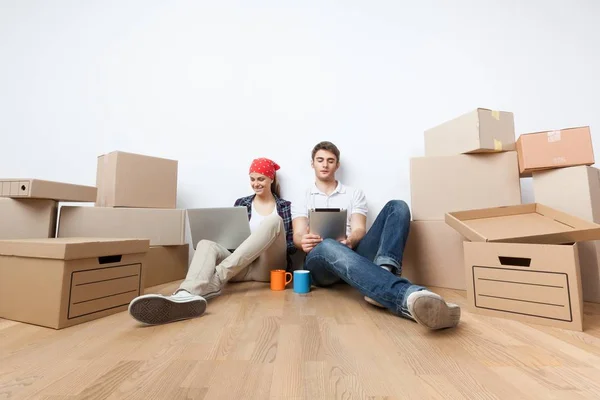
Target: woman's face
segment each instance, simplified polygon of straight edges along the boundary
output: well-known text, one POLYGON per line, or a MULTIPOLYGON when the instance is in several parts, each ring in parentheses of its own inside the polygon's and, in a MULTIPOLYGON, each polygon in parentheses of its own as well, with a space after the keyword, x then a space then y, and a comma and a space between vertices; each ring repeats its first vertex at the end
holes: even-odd
POLYGON ((257 195, 261 195, 267 193, 271 191, 271 186, 272 180, 268 177, 258 173, 254 172, 250 174, 250 180, 251 186, 254 191, 257 195))

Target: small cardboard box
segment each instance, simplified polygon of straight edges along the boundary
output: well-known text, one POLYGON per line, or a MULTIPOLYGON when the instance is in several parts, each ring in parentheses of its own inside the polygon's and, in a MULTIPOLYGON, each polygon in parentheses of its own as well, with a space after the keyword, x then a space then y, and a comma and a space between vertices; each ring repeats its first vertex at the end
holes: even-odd
MULTIPOLYGON (((556 209, 595 223, 600 223, 600 170, 594 167, 586 166, 578 166, 533 172, 533 188, 536 201, 556 209)), ((600 303, 600 241, 586 241, 578 244, 583 291, 583 301, 600 303)))
POLYGON ((142 262, 149 245, 148 240, 104 239, 78 238, 61 239, 44 239, 0 241, 0 317, 12 320, 58 329, 78 324, 126 310, 130 301, 137 296, 143 293, 142 282, 142 262))
POLYGON ((516 151, 489 154, 478 154, 432 157, 423 157, 411 158, 410 165, 411 207, 414 220, 444 220, 445 213, 452 211, 521 204, 521 189, 516 151))
POLYGON ((443 221, 411 221, 409 234, 403 258, 403 276, 416 284, 460 290, 466 290, 464 269, 463 246, 465 238, 449 226, 443 221))
POLYGON ((189 263, 189 244, 177 246, 152 246, 146 254, 143 266, 143 280, 145 288, 184 279, 187 275, 189 263))
POLYGON ((57 237, 97 237, 110 238, 117 237, 150 239, 150 246, 159 246, 182 245, 186 243, 185 236, 186 215, 184 209, 119 208, 76 206, 62 206, 60 210, 57 237))
POLYGON ((540 132, 524 134, 520 135, 517 141, 517 150, 519 158, 519 170, 522 177, 530 177, 533 171, 537 171, 556 168, 583 165, 593 165, 595 161, 593 147, 591 137, 590 128, 586 126, 559 130, 540 132))
POLYGON ((464 242, 465 267, 469 308, 475 313, 576 330, 583 330, 582 286, 577 247, 577 242, 600 239, 600 225, 580 219, 538 203, 507 207, 503 207, 448 213, 445 218, 447 223, 472 242, 464 242))
POLYGON ((178 161, 167 159, 118 151, 98 156, 96 185, 98 189, 96 206, 103 207, 161 208, 174 209, 176 205, 178 176, 178 161))
POLYGON ((479 153, 515 150, 515 130, 513 112, 497 111, 481 108, 470 112, 425 131, 425 156, 435 156, 454 155, 470 153, 479 153))
POLYGON ((24 199, 0 198, 0 240, 11 239, 22 239, 51 238, 55 236, 57 223, 58 203, 53 200, 29 199, 24 199))
POLYGON ((67 202, 95 202, 98 188, 91 186, 86 186, 67 183, 35 179, 27 179, 0 179, 0 197, 19 198, 43 199, 67 202))

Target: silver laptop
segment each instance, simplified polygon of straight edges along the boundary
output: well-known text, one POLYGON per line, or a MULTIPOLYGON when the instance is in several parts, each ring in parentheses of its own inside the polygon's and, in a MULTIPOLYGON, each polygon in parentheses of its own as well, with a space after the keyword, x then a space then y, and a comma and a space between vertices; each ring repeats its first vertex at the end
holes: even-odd
POLYGON ((309 230, 311 234, 316 234, 324 239, 329 238, 337 240, 342 240, 346 238, 347 210, 342 210, 338 208, 317 208, 309 211, 309 230))
POLYGON ((193 248, 196 249, 198 242, 202 240, 209 240, 217 243, 232 251, 236 249, 241 243, 249 237, 251 233, 248 218, 247 209, 244 205, 237 207, 207 208, 188 209, 187 212, 191 233, 193 248))

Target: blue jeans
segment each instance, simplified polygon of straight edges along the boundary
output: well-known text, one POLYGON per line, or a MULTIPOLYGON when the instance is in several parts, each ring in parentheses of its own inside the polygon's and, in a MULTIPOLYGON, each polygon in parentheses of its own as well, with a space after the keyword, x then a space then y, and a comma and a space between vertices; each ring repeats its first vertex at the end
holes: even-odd
POLYGON ((389 309, 396 314, 412 319, 407 308, 407 297, 413 292, 424 289, 424 287, 413 284, 408 280, 395 274, 401 272, 403 255, 410 227, 410 211, 405 201, 393 200, 387 203, 377 217, 372 226, 354 250, 332 239, 325 239, 308 253, 305 261, 304 268, 310 271, 312 280, 315 285, 324 287, 332 285, 343 280, 367 296, 389 309), (392 266, 392 274, 380 266, 387 265, 392 266))

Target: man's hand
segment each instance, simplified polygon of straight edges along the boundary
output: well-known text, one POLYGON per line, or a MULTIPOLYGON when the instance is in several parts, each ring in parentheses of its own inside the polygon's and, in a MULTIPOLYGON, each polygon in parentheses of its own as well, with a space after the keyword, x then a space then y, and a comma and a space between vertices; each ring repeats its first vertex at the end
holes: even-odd
POLYGON ((301 245, 302 246, 302 250, 306 253, 308 253, 316 246, 321 242, 322 242, 322 238, 318 235, 308 233, 308 227, 307 229, 307 233, 302 236, 301 245))
POLYGON ((348 238, 344 239, 345 240, 340 240, 340 243, 344 245, 345 245, 351 249, 353 249, 354 245, 354 244, 349 236, 348 238))

